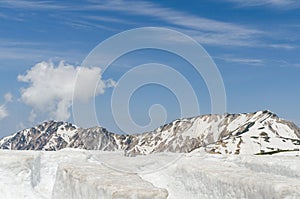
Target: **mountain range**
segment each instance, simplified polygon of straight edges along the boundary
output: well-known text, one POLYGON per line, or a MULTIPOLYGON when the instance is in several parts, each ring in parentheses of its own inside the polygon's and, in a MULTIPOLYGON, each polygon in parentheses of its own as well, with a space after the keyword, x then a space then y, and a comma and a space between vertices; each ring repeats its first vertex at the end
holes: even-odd
POLYGON ((68 122, 50 121, 44 122, 34 127, 17 132, 0 140, 0 149, 15 150, 33 150, 56 151, 65 148, 77 148, 90 150, 113 151, 122 151, 126 156, 144 155, 153 153, 164 152, 189 153, 204 149, 207 153, 220 154, 270 154, 294 151, 299 151, 300 141, 300 129, 293 123, 280 118, 275 114, 270 111, 265 110, 252 113, 231 114, 213 115, 215 114, 197 116, 192 118, 178 119, 168 124, 162 126, 152 131, 139 134, 118 134, 110 132, 102 127, 96 127, 84 129, 68 122))

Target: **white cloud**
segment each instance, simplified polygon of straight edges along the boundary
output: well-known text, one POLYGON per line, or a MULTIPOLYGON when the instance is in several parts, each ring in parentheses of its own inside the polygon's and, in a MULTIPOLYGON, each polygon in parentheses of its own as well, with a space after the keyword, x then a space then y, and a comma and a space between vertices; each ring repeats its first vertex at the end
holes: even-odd
POLYGON ((8 102, 12 102, 13 101, 13 97, 11 93, 6 93, 4 96, 5 102, 7 103, 8 102))
POLYGON ((297 48, 298 46, 287 44, 272 44, 268 46, 272 48, 276 48, 290 50, 297 48))
POLYGON ((28 83, 28 87, 21 89, 21 100, 26 104, 32 107, 34 111, 31 114, 31 120, 36 117, 36 111, 43 113, 48 113, 51 118, 58 120, 67 120, 70 116, 70 109, 72 101, 73 91, 76 79, 77 78, 83 79, 86 81, 81 81, 81 84, 76 87, 81 95, 74 96, 74 98, 82 100, 87 100, 95 95, 102 94, 106 88, 114 86, 112 84, 113 80, 102 80, 101 71, 100 67, 94 67, 90 68, 84 67, 78 67, 65 63, 62 61, 56 66, 51 62, 41 62, 32 67, 25 75, 18 75, 18 81, 28 83), (98 82, 96 92, 94 88, 97 82, 98 82))
POLYGON ((264 60, 260 59, 246 58, 241 58, 233 57, 228 55, 224 55, 226 56, 214 57, 214 58, 226 61, 227 62, 229 62, 243 64, 255 66, 259 66, 264 64, 264 60))
POLYGON ((8 112, 5 106, 6 105, 1 105, 0 108, 0 120, 1 120, 8 116, 8 112))
POLYGON ((14 14, 15 15, 10 15, 2 13, 0 13, 0 18, 4 19, 5 20, 12 20, 19 21, 23 21, 23 19, 19 17, 14 14))
POLYGON ((52 49, 52 44, 43 43, 19 42, 12 42, 8 40, 6 40, 0 39, 1 46, 0 47, 0 59, 5 60, 22 60, 22 62, 26 61, 35 62, 42 60, 49 59, 49 57, 61 60, 64 59, 70 60, 74 61, 81 60, 81 58, 84 58, 84 54, 83 54, 78 50, 59 51, 52 49))
POLYGON ((280 8, 294 8, 299 7, 300 4, 298 0, 246 0, 248 1, 242 0, 226 0, 235 3, 236 3, 240 6, 245 7, 264 6, 270 6, 280 8))
POLYGON ((28 120, 29 120, 29 122, 33 123, 35 120, 37 116, 36 112, 33 110, 31 110, 28 120))
POLYGON ((9 114, 6 107, 6 103, 10 102, 12 101, 12 97, 11 93, 6 93, 4 96, 5 103, 1 105, 0 106, 0 120, 1 120, 8 116, 9 114))
MULTIPOLYGON (((5 1, 0 3, 0 7, 31 9, 39 10, 42 9, 47 9, 69 11, 104 11, 125 13, 126 15, 143 16, 151 19, 151 21, 156 21, 163 22, 166 27, 170 27, 186 33, 192 33, 191 36, 197 39, 202 43, 216 45, 220 46, 224 45, 239 46, 251 46, 256 44, 254 40, 266 33, 263 32, 263 31, 248 27, 238 24, 230 23, 198 16, 185 12, 174 9, 167 8, 155 3, 148 1, 139 1, 135 0, 131 1, 119 0, 104 0, 100 1, 96 0, 90 0, 84 4, 63 4, 65 3, 55 4, 50 1, 32 1, 16 0, 12 2, 10 1, 5 1)), ((72 17, 61 19, 62 22, 73 27, 82 29, 91 28, 98 28, 108 30, 116 31, 116 29, 102 24, 97 23, 97 21, 109 21, 113 23, 132 24, 133 22, 117 19, 110 16, 106 17, 102 16, 94 16, 89 13, 85 15, 77 15, 72 17)))
POLYGON ((0 6, 2 7, 9 8, 18 8, 35 9, 63 9, 64 7, 65 6, 59 5, 57 5, 53 3, 46 1, 40 1, 22 0, 3 0, 0 2, 0 6))
POLYGON ((293 62, 295 63, 285 60, 271 60, 270 62, 270 66, 271 65, 282 67, 293 67, 300 68, 300 63, 297 63, 293 62))
MULTIPOLYGON (((16 0, 11 1, 5 0, 0 3, 0 7, 7 8, 20 8, 30 10, 39 10, 43 9, 66 12, 71 17, 65 17, 65 15, 55 15, 57 20, 64 24, 81 29, 91 29, 98 28, 110 31, 121 31, 120 27, 111 25, 117 23, 126 24, 127 28, 131 24, 140 24, 137 26, 150 26, 159 22, 162 26, 169 27, 190 35, 202 44, 218 46, 247 46, 280 48, 280 46, 285 49, 294 49, 289 44, 277 46, 279 45, 268 46, 265 40, 266 35, 268 37, 274 33, 271 31, 266 31, 245 25, 206 18, 186 12, 161 6, 159 3, 154 3, 150 1, 140 1, 134 0, 130 1, 120 0, 90 0, 84 3, 73 4, 63 3, 55 3, 51 1, 44 1, 38 0, 34 1, 16 0), (125 19, 127 18, 120 19, 107 15, 106 11, 111 12, 115 12, 128 15, 148 17, 150 23, 140 23, 139 20, 125 19), (76 12, 87 11, 85 15, 77 15, 76 12), (92 15, 96 11, 100 11, 104 15, 92 15), (97 23, 100 21, 110 22, 110 26, 104 23, 97 23)), ((241 7, 260 6, 269 6, 287 9, 300 7, 300 2, 296 0, 225 0, 231 2, 241 7)), ((27 55, 29 51, 20 49, 9 48, 2 51, 0 50, 0 57, 6 58, 23 58, 24 56, 28 58, 33 57, 27 55)), ((39 52, 34 52, 34 48, 30 48, 30 55, 35 54, 42 54, 39 52)), ((287 35, 282 35, 283 38, 287 35)), ((38 60, 44 60, 42 58, 38 60)))
POLYGON ((173 9, 161 7, 160 5, 151 2, 143 1, 130 1, 118 0, 116 1, 101 1, 101 4, 97 1, 92 1, 95 3, 93 6, 82 8, 85 9, 104 10, 109 11, 116 11, 123 12, 130 15, 138 15, 150 17, 164 22, 168 24, 174 29, 180 30, 184 32, 189 31, 195 39, 199 39, 203 43, 216 45, 227 45, 248 46, 253 45, 253 39, 266 33, 262 31, 258 30, 231 23, 224 22, 220 21, 197 16, 184 12, 178 11, 173 9))

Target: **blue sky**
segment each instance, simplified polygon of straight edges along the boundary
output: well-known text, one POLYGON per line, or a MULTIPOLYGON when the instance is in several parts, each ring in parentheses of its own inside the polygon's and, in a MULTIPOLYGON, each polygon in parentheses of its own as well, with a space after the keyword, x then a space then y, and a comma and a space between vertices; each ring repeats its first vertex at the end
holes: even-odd
MULTIPOLYGON (((84 59, 92 49, 102 41, 120 32, 134 28, 147 27, 164 27, 179 31, 193 38, 203 46, 213 59, 221 73, 227 94, 227 111, 231 113, 244 112, 252 112, 262 109, 268 109, 287 119, 300 125, 299 101, 300 69, 299 51, 300 43, 300 2, 296 0, 222 0, 150 1, 111 0, 63 1, 47 1, 5 0, 0 2, 0 118, 0 137, 21 129, 35 125, 42 121, 50 119, 61 119, 73 122, 69 83, 84 59), (64 86, 56 83, 62 81, 64 86)), ((96 104, 97 115, 100 124, 112 131, 121 132, 114 122, 110 107, 110 100, 114 87, 112 82, 116 82, 127 71, 138 65, 153 62, 165 64, 177 70, 187 78, 196 91, 201 113, 210 113, 210 98, 205 84, 201 77, 196 76, 191 66, 183 60, 170 53, 154 50, 143 50, 127 54, 114 62, 108 70, 101 76, 102 90, 97 91, 96 104)), ((140 125, 145 125, 149 122, 148 109, 154 104, 161 104, 166 108, 168 122, 180 117, 177 98, 168 90, 156 85, 148 85, 135 92, 130 102, 130 108, 133 119, 140 125)), ((91 69, 89 72, 95 76, 100 75, 100 71, 91 69)))

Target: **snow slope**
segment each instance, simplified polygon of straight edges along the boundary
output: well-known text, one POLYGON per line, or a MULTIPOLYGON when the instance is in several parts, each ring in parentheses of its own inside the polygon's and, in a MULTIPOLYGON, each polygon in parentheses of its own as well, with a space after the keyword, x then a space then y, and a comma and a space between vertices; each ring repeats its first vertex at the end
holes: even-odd
POLYGON ((162 198, 179 199, 186 198, 190 199, 207 198, 275 198, 300 198, 300 158, 294 155, 285 156, 278 154, 274 156, 232 155, 214 155, 201 152, 196 152, 188 154, 158 153, 144 156, 128 157, 118 152, 89 151, 85 150, 66 149, 59 151, 10 151, 4 150, 0 151, 0 188, 1 198, 28 198, 32 199, 39 198, 51 199, 64 198, 77 199, 82 198, 86 199, 121 198, 162 198))
POLYGON ((275 153, 293 151, 299 151, 300 141, 300 129, 292 123, 279 118, 273 113, 269 111, 260 111, 253 113, 213 115, 204 115, 196 117, 176 120, 153 131, 140 134, 125 135, 121 135, 109 132, 105 128, 97 127, 85 129, 79 128, 69 123, 52 121, 43 123, 35 127, 21 131, 0 140, 0 149, 21 150, 59 150, 65 148, 76 148, 92 150, 111 151, 119 151, 131 156, 163 152, 188 153, 195 150, 202 150, 204 147, 208 153, 227 154, 256 154, 275 153))

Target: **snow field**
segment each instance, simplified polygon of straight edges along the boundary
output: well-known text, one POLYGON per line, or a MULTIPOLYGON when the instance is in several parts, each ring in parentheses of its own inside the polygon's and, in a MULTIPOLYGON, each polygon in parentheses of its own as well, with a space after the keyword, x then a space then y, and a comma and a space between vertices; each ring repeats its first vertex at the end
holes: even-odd
POLYGON ((39 198, 51 199, 64 198, 77 199, 81 198, 88 199, 109 198, 113 199, 130 198, 155 198, 162 199, 185 198, 189 199, 208 198, 264 198, 285 199, 300 198, 300 158, 293 154, 287 155, 264 156, 242 155, 212 155, 199 152, 184 154, 161 153, 144 156, 126 157, 122 153, 67 149, 54 152, 38 151, 0 151, 0 186, 1 198, 28 198, 32 199, 39 198))

